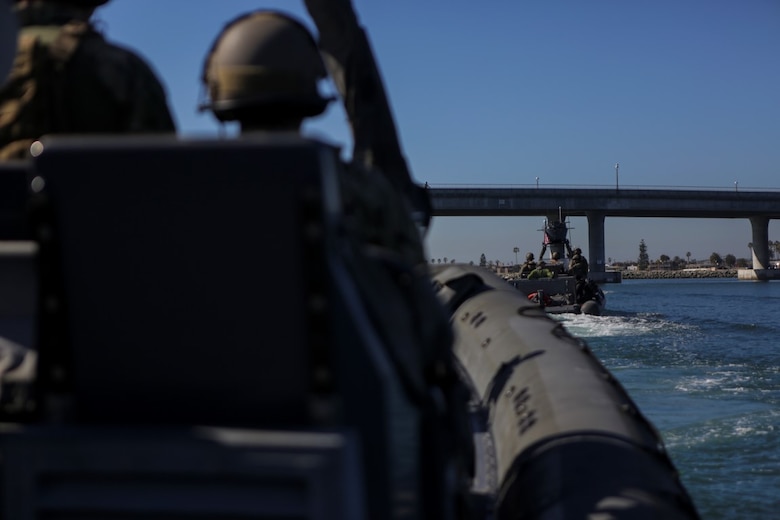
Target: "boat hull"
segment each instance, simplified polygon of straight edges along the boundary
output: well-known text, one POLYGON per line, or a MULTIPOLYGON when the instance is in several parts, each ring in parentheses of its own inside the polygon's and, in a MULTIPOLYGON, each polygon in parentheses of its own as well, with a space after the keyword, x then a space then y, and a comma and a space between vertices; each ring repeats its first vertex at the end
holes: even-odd
POLYGON ((532 301, 542 307, 550 314, 556 314, 569 313, 578 314, 601 315, 606 305, 606 298, 602 290, 593 284, 595 287, 593 296, 586 299, 578 299, 576 290, 577 282, 573 276, 560 276, 549 279, 520 279, 508 280, 508 283, 524 294, 532 301))

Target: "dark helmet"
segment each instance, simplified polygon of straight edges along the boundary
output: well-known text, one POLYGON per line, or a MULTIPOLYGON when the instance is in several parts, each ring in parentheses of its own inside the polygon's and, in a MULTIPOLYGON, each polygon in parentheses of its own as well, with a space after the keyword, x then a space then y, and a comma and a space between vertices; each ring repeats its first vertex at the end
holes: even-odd
POLYGON ((575 254, 581 255, 582 252, 580 248, 575 248, 574 251, 575 254))
POLYGON ((581 261, 581 256, 578 254, 576 254, 572 256, 571 261, 574 263, 581 261))
POLYGON ((215 40, 204 63, 202 78, 211 102, 200 106, 212 110, 220 121, 236 120, 275 119, 282 117, 301 119, 322 113, 330 100, 321 96, 318 91, 318 81, 327 75, 315 41, 304 25, 286 14, 265 10, 248 13, 228 23, 215 40))
POLYGON ((551 254, 551 258, 554 260, 558 260, 559 258, 559 253, 556 251, 551 254))
POLYGON ((534 260, 534 254, 529 252, 529 253, 526 254, 526 259, 527 261, 531 261, 534 260))
POLYGON ((16 47, 17 30, 18 30, 16 17, 12 13, 8 5, 3 4, 3 0, 0 0, 0 84, 3 83, 10 69, 14 59, 16 47))

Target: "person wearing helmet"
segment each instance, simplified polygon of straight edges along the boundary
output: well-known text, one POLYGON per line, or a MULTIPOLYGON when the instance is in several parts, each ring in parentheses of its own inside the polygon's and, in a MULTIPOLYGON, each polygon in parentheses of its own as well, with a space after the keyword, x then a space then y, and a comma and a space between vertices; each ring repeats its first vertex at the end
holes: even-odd
POLYGON ((520 270, 520 277, 524 278, 528 276, 530 272, 537 268, 537 264, 535 261, 533 253, 526 253, 526 261, 521 265, 520 270))
MULTIPOLYGON (((303 120, 323 113, 330 99, 319 94, 318 83, 329 72, 338 89, 353 131, 353 158, 338 171, 344 235, 361 261, 352 265, 359 278, 363 304, 393 355, 408 360, 402 371, 423 376, 433 388, 429 395, 445 396, 433 415, 433 404, 424 399, 426 438, 436 438, 423 453, 428 461, 450 454, 450 442, 456 437, 470 447, 471 433, 457 425, 468 424, 468 418, 454 413, 460 390, 452 361, 452 336, 448 318, 432 290, 415 211, 415 191, 398 144, 394 126, 373 57, 348 0, 306 4, 319 31, 319 44, 303 24, 283 12, 263 10, 245 14, 227 23, 213 43, 204 62, 201 79, 208 98, 200 106, 211 111, 218 120, 239 122, 242 140, 273 132, 300 132, 303 120), (393 331, 409 317, 415 324, 414 342, 395 343, 393 331), (392 308, 386 295, 376 291, 378 285, 405 292, 409 307, 392 308), (330 17, 337 12, 349 22, 344 26, 330 17), (410 347, 415 351, 411 359, 401 353, 410 347), (327 70, 319 53, 326 54, 327 70), (427 378, 436 366, 436 377, 427 378)), ((438 488, 445 489, 447 481, 434 470, 444 465, 426 464, 425 494, 427 504, 434 504, 438 488)), ((370 509, 371 517, 381 516, 383 511, 370 509)), ((429 196, 421 186, 422 195, 429 196)))
POLYGON ((175 132, 175 126, 169 110, 164 89, 152 70, 140 57, 128 50, 107 42, 90 21, 96 8, 109 0, 15 0, 14 7, 20 27, 16 57, 10 76, 0 89, 0 112, 4 113, 0 126, 0 160, 28 158, 30 143, 47 134, 175 132))
POLYGON ((581 248, 577 247, 574 251, 575 255, 577 255, 580 257, 578 261, 581 264, 585 274, 586 276, 589 269, 587 260, 583 254, 581 248))
POLYGON ((569 267, 568 273, 578 279, 584 279, 587 277, 588 269, 588 265, 586 260, 580 253, 576 253, 579 248, 574 251, 576 252, 571 259, 569 267))
MULTIPOLYGON (((304 119, 321 115, 333 99, 319 94, 318 83, 328 75, 317 44, 307 27, 289 14, 273 10, 259 10, 244 14, 228 22, 215 39, 204 61, 201 78, 208 99, 200 103, 200 110, 209 109, 220 122, 239 122, 242 135, 259 132, 300 131, 304 119)), ((374 166, 362 160, 363 155, 356 144, 353 160, 345 165, 345 175, 341 176, 343 201, 350 218, 363 242, 388 248, 400 254, 412 264, 425 264, 421 237, 411 217, 409 205, 384 175, 377 175, 374 166)))
POLYGON ((264 10, 245 14, 228 23, 214 42, 205 61, 202 76, 210 101, 201 105, 201 109, 209 108, 220 122, 235 121, 240 123, 242 132, 286 130, 299 131, 304 118, 321 115, 331 99, 323 97, 318 90, 318 82, 327 75, 313 37, 299 21, 281 12, 264 10))

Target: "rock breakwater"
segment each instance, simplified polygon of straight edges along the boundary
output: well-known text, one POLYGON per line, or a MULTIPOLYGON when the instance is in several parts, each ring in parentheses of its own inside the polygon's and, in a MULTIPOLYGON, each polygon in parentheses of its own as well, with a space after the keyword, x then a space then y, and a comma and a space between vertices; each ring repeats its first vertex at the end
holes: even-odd
POLYGON ((737 278, 737 269, 730 269, 710 270, 702 269, 700 270, 658 270, 636 271, 623 271, 622 276, 623 280, 630 279, 666 279, 689 278, 737 278))

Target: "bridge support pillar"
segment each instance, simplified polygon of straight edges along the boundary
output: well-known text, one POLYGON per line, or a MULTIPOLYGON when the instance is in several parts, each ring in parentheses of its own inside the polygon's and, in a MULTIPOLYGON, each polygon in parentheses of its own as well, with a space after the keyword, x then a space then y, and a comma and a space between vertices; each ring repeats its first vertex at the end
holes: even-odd
POLYGON ((769 267, 769 241, 768 236, 769 218, 761 216, 754 216, 749 219, 751 224, 752 232, 753 270, 766 269, 769 267))
POLYGON ((591 276, 594 280, 598 281, 604 276, 600 273, 605 273, 605 214, 602 212, 587 212, 589 253, 588 257, 589 269, 591 276))

